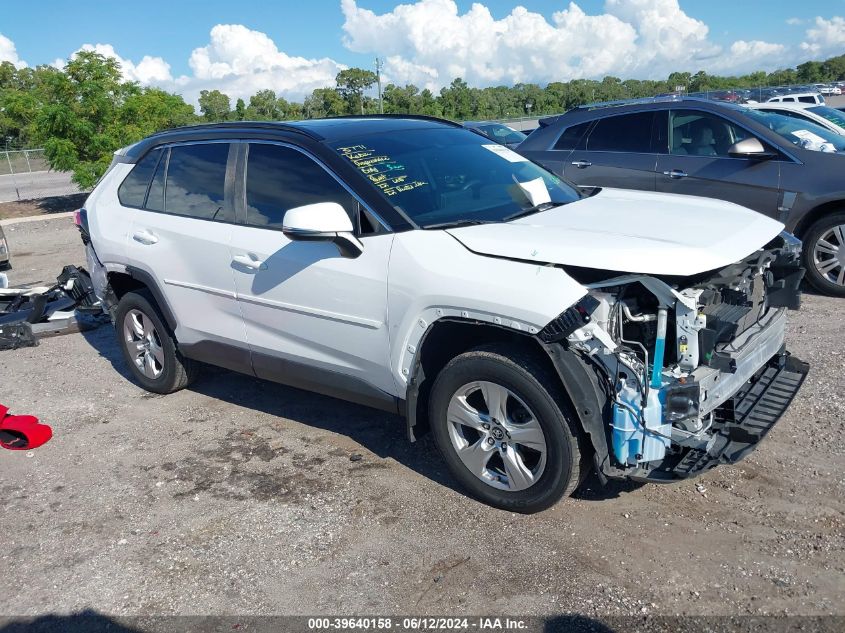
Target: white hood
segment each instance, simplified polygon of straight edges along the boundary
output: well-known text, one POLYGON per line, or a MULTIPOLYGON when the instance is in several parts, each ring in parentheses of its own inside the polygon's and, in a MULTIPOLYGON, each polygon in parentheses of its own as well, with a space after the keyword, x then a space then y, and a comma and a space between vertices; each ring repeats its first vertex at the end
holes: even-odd
POLYGON ((505 223, 448 229, 449 233, 472 251, 482 254, 523 260, 633 273, 686 276, 720 268, 740 260, 766 244, 784 228, 781 223, 736 204, 701 197, 622 190, 608 188, 589 198, 505 223))

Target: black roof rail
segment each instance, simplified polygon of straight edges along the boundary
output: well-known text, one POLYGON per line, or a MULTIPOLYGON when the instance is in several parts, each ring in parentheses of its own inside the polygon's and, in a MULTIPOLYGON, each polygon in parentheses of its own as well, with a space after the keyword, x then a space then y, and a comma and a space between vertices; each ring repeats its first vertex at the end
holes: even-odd
POLYGON ((403 119, 425 120, 449 125, 453 127, 463 128, 463 126, 459 123, 443 118, 429 115, 415 114, 387 113, 382 114, 367 114, 361 115, 357 114, 326 117, 328 119, 376 119, 380 118, 403 119))
POLYGON ((282 131, 286 131, 305 135, 315 140, 323 140, 322 136, 304 126, 295 125, 287 122, 265 121, 234 121, 230 122, 208 123, 182 126, 168 129, 152 135, 147 138, 155 138, 159 136, 172 134, 182 132, 187 132, 211 130, 240 129, 261 129, 282 131))

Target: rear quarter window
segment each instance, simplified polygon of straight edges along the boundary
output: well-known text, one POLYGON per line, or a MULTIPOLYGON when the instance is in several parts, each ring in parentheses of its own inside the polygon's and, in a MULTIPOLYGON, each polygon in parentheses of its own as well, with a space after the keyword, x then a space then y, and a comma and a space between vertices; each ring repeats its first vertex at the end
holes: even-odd
POLYGON ((136 163, 130 172, 118 188, 118 199, 123 206, 143 208, 147 192, 154 171, 159 161, 161 150, 157 148, 147 153, 141 160, 136 163))
POLYGON ((592 123, 592 120, 584 123, 579 124, 565 128, 553 147, 557 150, 571 150, 576 149, 592 123))

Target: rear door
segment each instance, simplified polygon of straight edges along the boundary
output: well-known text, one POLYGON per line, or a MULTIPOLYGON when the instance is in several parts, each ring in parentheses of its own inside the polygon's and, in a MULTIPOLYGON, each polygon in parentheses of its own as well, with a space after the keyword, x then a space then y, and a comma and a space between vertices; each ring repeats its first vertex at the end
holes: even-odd
MULTIPOLYGON (((669 153, 660 155, 657 163, 656 174, 656 191, 722 199, 742 205, 775 218, 779 217, 778 206, 780 179, 780 161, 730 157, 728 150, 735 142, 754 136, 751 132, 729 120, 713 113, 692 109, 671 109, 666 132, 669 153)), ((759 138, 764 147, 773 152, 778 152, 763 139, 759 138)))
POLYGON ((657 157, 652 148, 652 131, 654 119, 654 111, 609 116, 599 119, 590 130, 585 143, 571 153, 564 167, 564 175, 568 180, 582 186, 601 186, 653 191, 655 186, 654 171, 657 157))
POLYGON ((152 277, 176 319, 178 340, 182 346, 196 346, 192 355, 213 357, 215 363, 237 369, 249 369, 249 354, 220 353, 230 346, 246 348, 244 325, 236 299, 229 243, 235 220, 232 192, 235 148, 238 144, 222 141, 212 141, 174 145, 163 149, 141 209, 137 210, 130 231, 127 252, 129 263, 152 277))

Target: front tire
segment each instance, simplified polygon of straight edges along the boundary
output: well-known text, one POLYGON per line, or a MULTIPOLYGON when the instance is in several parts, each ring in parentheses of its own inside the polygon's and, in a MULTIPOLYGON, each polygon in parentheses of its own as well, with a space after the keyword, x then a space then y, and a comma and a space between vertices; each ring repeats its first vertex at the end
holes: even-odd
POLYGON ((135 380, 146 390, 154 393, 167 394, 183 389, 192 381, 196 372, 194 363, 189 359, 183 357, 178 349, 174 335, 166 325, 151 294, 146 289, 127 293, 120 299, 115 314, 115 325, 118 341, 124 358, 135 380))
POLYGON ((481 501, 502 509, 524 513, 538 512, 551 506, 577 488, 585 462, 582 458, 580 430, 567 406, 561 383, 535 356, 516 346, 486 345, 457 356, 439 374, 432 389, 429 417, 435 441, 450 471, 463 487, 481 501))
POLYGON ((836 212, 823 217, 810 226, 803 238, 803 256, 807 280, 815 289, 824 294, 839 297, 845 297, 845 212, 836 212))

